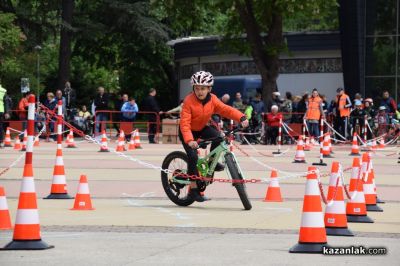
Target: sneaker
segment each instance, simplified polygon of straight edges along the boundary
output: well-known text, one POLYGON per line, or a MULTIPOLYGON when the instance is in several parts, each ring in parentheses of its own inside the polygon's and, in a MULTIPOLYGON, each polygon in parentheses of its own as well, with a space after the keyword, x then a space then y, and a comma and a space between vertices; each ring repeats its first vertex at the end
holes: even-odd
POLYGON ((215 170, 213 171, 219 172, 224 170, 225 168, 226 167, 222 164, 218 162, 216 165, 215 170))
POLYGON ((199 190, 197 189, 199 188, 191 188, 187 196, 189 198, 197 202, 202 202, 210 200, 210 199, 201 195, 199 190))

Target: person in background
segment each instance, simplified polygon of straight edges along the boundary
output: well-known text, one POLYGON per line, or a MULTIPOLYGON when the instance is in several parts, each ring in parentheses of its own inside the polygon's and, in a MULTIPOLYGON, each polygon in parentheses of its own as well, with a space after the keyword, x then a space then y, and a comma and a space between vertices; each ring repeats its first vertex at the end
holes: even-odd
POLYGON ((104 87, 100 86, 99 88, 98 86, 98 93, 95 98, 94 103, 96 107, 95 110, 95 135, 98 135, 100 131, 101 133, 102 122, 107 121, 108 117, 107 113, 101 111, 104 111, 109 110, 109 97, 107 93, 105 93, 105 91, 104 87))
POLYGON ((62 91, 63 90, 56 90, 56 95, 55 93, 56 98, 55 99, 58 105, 58 101, 62 100, 62 109, 64 117, 64 119, 68 119, 67 114, 66 102, 66 98, 63 96, 62 91))
MULTIPOLYGON (((35 126, 36 132, 38 132, 42 130, 46 123, 46 113, 42 110, 41 106, 39 106, 36 108, 35 117, 35 126)), ((41 136, 44 137, 43 133, 41 136)))
POLYGON ((280 123, 280 119, 282 119, 282 114, 278 112, 278 108, 279 109, 277 105, 273 105, 271 108, 271 112, 267 114, 267 119, 266 142, 265 144, 271 144, 275 145, 278 143, 276 141, 278 136, 280 123))
POLYGON ((165 112, 160 112, 160 114, 164 114, 173 116, 179 118, 183 107, 183 100, 180 100, 180 102, 178 106, 165 112))
MULTIPOLYGON (((287 124, 288 124, 291 122, 292 116, 292 112, 293 108, 292 103, 292 96, 291 92, 286 92, 285 96, 285 100, 280 104, 279 109, 280 111, 283 115, 283 122, 287 124)), ((289 135, 284 131, 283 134, 283 141, 284 141, 289 144, 291 144, 291 139, 289 135)))
POLYGON ((315 137, 318 141, 318 139, 320 135, 320 128, 319 122, 321 118, 325 119, 325 116, 323 110, 322 104, 322 100, 319 96, 318 90, 314 88, 311 96, 308 100, 307 109, 306 113, 304 117, 306 120, 309 132, 310 137, 315 137))
POLYGON ((350 112, 352 105, 352 103, 349 97, 345 92, 343 88, 338 88, 337 91, 337 96, 335 102, 337 107, 338 113, 338 122, 339 122, 338 126, 339 126, 337 131, 341 134, 344 138, 349 139, 348 125, 349 121, 350 112))
POLYGON ((151 88, 147 97, 143 100, 141 109, 146 112, 150 112, 145 115, 146 118, 149 123, 148 133, 148 137, 149 143, 155 144, 155 135, 157 132, 157 121, 159 116, 160 110, 160 108, 157 101, 155 97, 157 92, 155 88, 151 88))
POLYGON ((4 142, 3 144, 4 138, 4 130, 6 129, 5 124, 5 120, 11 119, 10 118, 10 112, 11 110, 6 98, 7 98, 7 90, 3 87, 2 87, 0 83, 0 148, 3 148, 4 146, 4 142))
MULTIPOLYGON (((244 99, 243 101, 244 113, 246 117, 249 122, 249 126, 241 131, 245 132, 243 133, 252 133, 253 126, 252 125, 252 121, 251 123, 253 112, 253 108, 250 103, 248 99, 244 99)), ((240 141, 242 145, 247 145, 247 142, 243 139, 241 135, 237 134, 236 134, 235 138, 236 136, 237 141, 240 141)), ((255 138, 254 135, 247 135, 245 136, 248 142, 253 143, 255 142, 255 138)))
POLYGON ((356 100, 360 101, 362 105, 361 104, 361 108, 363 108, 363 99, 361 94, 360 93, 356 93, 354 97, 353 103, 355 103, 356 100))
POLYGON ((262 115, 265 111, 265 106, 263 100, 262 102, 261 94, 259 93, 257 93, 255 97, 251 103, 250 103, 253 108, 252 121, 251 120, 253 130, 257 128, 259 128, 262 123, 262 115))
POLYGON ((367 128, 367 139, 372 139, 372 133, 371 131, 375 129, 374 118, 376 114, 375 115, 375 111, 373 108, 373 100, 370 98, 366 98, 364 101, 364 110, 367 117, 367 122, 369 126, 369 128, 367 128))
MULTIPOLYGON (((122 105, 121 109, 122 115, 122 121, 125 122, 134 122, 136 117, 136 115, 139 110, 134 98, 132 97, 130 97, 128 102, 126 102, 122 105)), ((126 141, 130 141, 131 137, 131 134, 127 132, 126 137, 126 141)))
POLYGON ((350 114, 350 121, 352 128, 353 133, 356 132, 361 138, 364 128, 364 124, 366 116, 366 114, 365 110, 363 110, 362 106, 362 102, 359 100, 355 100, 354 102, 355 108, 350 114), (358 130, 357 128, 358 125, 358 130))
POLYGON ((309 96, 308 92, 305 92, 302 97, 297 106, 297 111, 299 119, 298 118, 298 123, 303 123, 304 116, 307 110, 307 105, 309 96))
POLYGON ((244 112, 245 108, 244 104, 243 103, 242 97, 240 92, 236 92, 235 96, 235 100, 233 101, 232 106, 233 107, 238 110, 242 112, 244 112))
MULTIPOLYGON (((52 92, 48 92, 46 95, 46 99, 44 102, 44 106, 48 109, 56 113, 57 114, 56 106, 57 108, 57 102, 53 93, 52 92)), ((50 133, 56 133, 54 132, 55 126, 55 124, 57 120, 56 116, 53 116, 50 120, 48 125, 49 129, 48 132, 50 133)), ((53 134, 49 140, 54 141, 56 140, 56 136, 57 135, 53 134)), ((51 115, 47 113, 46 114, 46 118, 50 117, 51 115)))
POLYGON ((71 84, 68 80, 65 84, 65 87, 63 91, 63 95, 65 96, 65 105, 67 109, 67 115, 70 115, 70 109, 75 108, 76 97, 76 93, 74 89, 71 86, 71 84))
POLYGON ((388 91, 386 89, 382 94, 382 99, 380 105, 381 106, 385 106, 385 108, 386 112, 390 114, 394 114, 395 113, 397 109, 397 105, 395 100, 391 97, 390 96, 388 91))
POLYGON ((386 108, 383 104, 382 106, 380 106, 378 110, 379 110, 377 116, 376 114, 376 118, 378 125, 378 127, 377 132, 378 136, 382 136, 383 134, 387 133, 389 126, 390 121, 389 116, 387 112, 386 108))
MULTIPOLYGON (((26 128, 27 122, 27 115, 28 105, 29 107, 28 99, 31 93, 31 92, 27 91, 29 92, 24 93, 23 96, 19 102, 18 107, 18 116, 20 121, 21 119, 22 123, 22 130, 23 132, 26 128)), ((20 135, 21 140, 23 139, 23 135, 20 135)))
POLYGON ((298 107, 300 100, 301 102, 302 97, 299 95, 295 95, 297 96, 293 96, 292 107, 292 114, 291 123, 302 123, 301 119, 303 115, 296 114, 298 113, 298 107))
POLYGON ((87 106, 86 105, 82 105, 81 108, 78 113, 78 121, 81 121, 82 125, 81 128, 82 126, 83 132, 84 130, 86 134, 91 134, 93 131, 93 124, 92 117, 91 113, 87 110, 87 106))

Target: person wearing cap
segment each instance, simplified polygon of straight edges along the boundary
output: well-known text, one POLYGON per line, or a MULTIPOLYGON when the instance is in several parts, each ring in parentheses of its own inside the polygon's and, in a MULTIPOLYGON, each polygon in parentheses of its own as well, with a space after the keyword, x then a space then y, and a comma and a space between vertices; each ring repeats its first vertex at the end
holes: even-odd
POLYGON ((377 114, 376 118, 378 125, 378 136, 380 136, 386 133, 388 129, 389 121, 389 115, 387 114, 387 110, 386 106, 382 105, 381 105, 378 110, 378 114, 377 114))
POLYGON ((306 119, 309 132, 308 132, 311 137, 318 138, 320 134, 319 123, 319 121, 321 117, 325 120, 325 116, 323 111, 322 100, 319 96, 318 90, 314 88, 312 92, 311 97, 308 99, 307 110, 304 117, 306 119))
POLYGON ((352 106, 352 103, 349 97, 345 92, 343 88, 338 88, 337 91, 336 104, 338 112, 338 119, 339 125, 338 132, 347 139, 348 137, 348 122, 350 114, 350 110, 352 106))
POLYGON ((353 134, 355 130, 359 131, 356 133, 360 136, 363 131, 364 127, 364 122, 366 117, 366 113, 364 109, 362 109, 362 102, 359 100, 354 100, 355 108, 350 114, 350 118, 353 134), (357 128, 358 125, 358 130, 357 128))

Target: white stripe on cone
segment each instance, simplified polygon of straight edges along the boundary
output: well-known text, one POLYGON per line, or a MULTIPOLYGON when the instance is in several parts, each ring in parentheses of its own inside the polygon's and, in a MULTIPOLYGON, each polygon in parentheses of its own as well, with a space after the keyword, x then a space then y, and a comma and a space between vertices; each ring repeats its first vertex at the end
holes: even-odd
POLYGON ((324 220, 324 216, 322 212, 303 212, 302 214, 301 227, 307 227, 318 228, 325 227, 324 220))
POLYGON ((28 136, 28 138, 26 146, 26 152, 31 152, 33 151, 34 137, 32 136, 28 136))
POLYGON ((34 178, 32 177, 23 177, 22 184, 21 182, 21 187, 20 191, 22 192, 31 193, 35 193, 35 189, 34 178))
POLYGON ((306 188, 305 195, 320 195, 320 189, 319 191, 318 181, 315 179, 309 179, 308 181, 307 179, 307 184, 306 188))
POLYGON ((354 203, 365 203, 365 197, 363 192, 357 191, 352 191, 354 192, 350 192, 350 197, 352 198, 351 202, 354 203), (353 197, 354 193, 355 195, 354 200, 353 197))
POLYGON ((0 196, 0 210, 8 210, 8 208, 7 201, 5 196, 0 196))
POLYGON ((52 184, 66 184, 66 179, 65 175, 53 175, 53 179, 52 184))
POLYGON ((17 212, 16 216, 16 220, 15 224, 39 224, 39 219, 38 210, 36 209, 18 209, 17 212))
POLYGON ((364 193, 365 194, 376 194, 374 189, 374 185, 372 184, 365 184, 363 185, 364 193))
POLYGON ((276 181, 276 178, 271 178, 271 180, 269 186, 270 187, 279 187, 279 183, 277 179, 276 181))
POLYGON ((334 201, 330 204, 332 205, 327 206, 326 213, 333 214, 345 214, 346 212, 344 201, 334 201))
POLYGON ((63 157, 61 156, 56 156, 56 160, 55 165, 62 166, 60 165, 64 165, 63 161, 63 157))
POLYGON ((89 193, 89 188, 88 183, 80 183, 79 186, 78 194, 89 194, 90 192, 89 193))

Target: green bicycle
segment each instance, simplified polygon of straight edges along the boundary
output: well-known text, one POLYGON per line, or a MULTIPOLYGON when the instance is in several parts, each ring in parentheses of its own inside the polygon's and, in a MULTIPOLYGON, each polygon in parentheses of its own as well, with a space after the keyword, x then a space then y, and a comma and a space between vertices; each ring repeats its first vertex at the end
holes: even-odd
MULTIPOLYGON (((208 185, 212 184, 215 168, 220 158, 222 158, 226 165, 229 173, 232 180, 244 180, 243 175, 235 156, 229 149, 229 137, 239 130, 237 129, 232 131, 228 131, 225 136, 218 137, 213 139, 205 140, 199 142, 199 147, 204 148, 213 142, 220 143, 214 150, 204 157, 198 159, 197 168, 200 176, 206 178, 206 180, 196 180, 199 191, 204 191, 208 185)), ((168 172, 161 171, 161 179, 164 190, 170 200, 179 206, 189 206, 195 201, 188 197, 189 187, 191 183, 190 178, 186 176, 188 158, 186 153, 181 151, 174 151, 166 156, 162 164, 162 169, 168 169, 168 172)), ((233 182, 232 185, 236 188, 245 210, 250 210, 252 207, 247 195, 245 184, 240 182, 233 182)))

